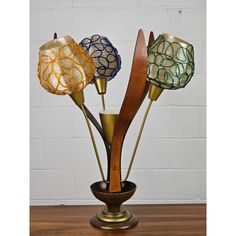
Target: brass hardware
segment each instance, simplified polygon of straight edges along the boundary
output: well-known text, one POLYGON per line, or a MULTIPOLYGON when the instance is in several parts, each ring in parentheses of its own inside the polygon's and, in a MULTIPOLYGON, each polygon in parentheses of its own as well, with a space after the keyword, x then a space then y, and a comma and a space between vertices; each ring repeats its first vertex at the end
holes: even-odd
POLYGON ((98 164, 101 176, 102 176, 102 180, 105 181, 106 181, 105 178, 102 167, 100 159, 97 148, 94 137, 91 126, 86 113, 84 107, 82 103, 81 108, 82 110, 87 124, 91 138, 94 149, 98 164))
POLYGON ((109 144, 111 145, 114 131, 115 126, 118 116, 118 114, 114 112, 110 111, 106 110, 108 111, 102 111, 99 113, 102 127, 103 129, 104 134, 109 144))
POLYGON ((99 169, 102 179, 104 182, 106 181, 105 178, 101 163, 98 151, 94 137, 92 129, 83 104, 84 103, 84 99, 83 90, 82 90, 78 92, 73 94, 70 94, 70 96, 75 103, 76 105, 80 107, 82 111, 86 121, 88 127, 92 142, 96 157, 98 163, 99 169))
POLYGON ((123 181, 126 181, 128 179, 132 166, 135 156, 138 146, 141 136, 146 120, 148 114, 151 107, 153 101, 151 100, 150 100, 147 108, 144 115, 139 131, 137 139, 135 145, 131 158, 127 172, 125 177, 123 181))
POLYGON ((70 94, 70 96, 77 106, 81 106, 84 102, 85 101, 84 99, 84 95, 83 90, 80 90, 80 91, 76 93, 70 94))
POLYGON ((164 89, 161 88, 153 84, 150 84, 149 89, 149 98, 150 100, 147 108, 144 115, 139 131, 138 135, 133 152, 131 158, 127 172, 125 177, 123 181, 126 181, 128 179, 132 166, 135 156, 138 146, 141 136, 143 130, 147 117, 148 114, 152 104, 152 102, 157 100, 163 91, 164 89))
POLYGON ((149 96, 148 96, 151 101, 156 101, 163 91, 163 88, 157 86, 151 83, 149 87, 149 96))
POLYGON ((97 214, 97 218, 102 221, 107 222, 123 222, 127 221, 131 217, 131 213, 129 211, 125 210, 122 207, 120 211, 121 212, 112 213, 108 212, 107 207, 105 207, 97 214))
POLYGON ((106 93, 107 85, 107 79, 105 78, 98 78, 96 79, 95 80, 95 84, 98 94, 104 94, 106 93))
POLYGON ((102 101, 102 108, 104 112, 105 110, 105 103, 104 94, 106 94, 107 84, 107 79, 105 78, 98 78, 96 79, 95 80, 95 84, 98 94, 101 95, 102 101))
POLYGON ((102 102, 102 108, 104 112, 106 110, 105 105, 105 101, 104 94, 101 94, 102 102))
POLYGON ((134 215, 130 213, 131 215, 129 219, 128 217, 128 220, 120 222, 112 221, 113 222, 108 222, 100 220, 95 214, 95 216, 91 218, 90 222, 93 227, 100 229, 113 231, 117 231, 124 230, 134 227, 138 224, 138 218, 134 215))
POLYGON ((178 42, 181 46, 185 48, 189 45, 191 44, 186 41, 174 36, 167 33, 163 33, 162 35, 166 41, 173 42, 178 42))

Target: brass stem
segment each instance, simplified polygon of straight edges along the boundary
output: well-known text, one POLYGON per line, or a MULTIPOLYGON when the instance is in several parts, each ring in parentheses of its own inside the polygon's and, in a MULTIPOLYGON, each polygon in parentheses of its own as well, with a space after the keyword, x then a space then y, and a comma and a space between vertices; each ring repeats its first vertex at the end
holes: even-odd
POLYGON ((126 181, 128 179, 132 166, 135 156, 138 146, 141 136, 146 120, 153 101, 151 100, 150 100, 147 108, 144 115, 139 131, 137 139, 135 145, 132 155, 129 165, 125 178, 123 181, 126 181))
POLYGON ((99 168, 102 179, 105 182, 106 181, 104 175, 100 159, 99 155, 95 141, 92 129, 86 113, 84 107, 82 103, 81 105, 80 105, 84 116, 88 127, 92 142, 95 153, 99 168))
POLYGON ((102 102, 102 108, 104 112, 105 110, 105 101, 104 94, 101 94, 102 102))

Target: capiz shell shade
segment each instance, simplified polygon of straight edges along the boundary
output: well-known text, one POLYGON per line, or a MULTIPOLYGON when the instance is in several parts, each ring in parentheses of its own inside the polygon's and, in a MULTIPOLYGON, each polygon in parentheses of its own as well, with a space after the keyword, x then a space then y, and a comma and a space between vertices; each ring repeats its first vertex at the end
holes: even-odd
POLYGON ((119 55, 117 50, 108 39, 109 38, 96 34, 89 37, 83 39, 80 43, 80 44, 91 56, 94 60, 95 64, 95 74, 94 78, 96 79, 99 78, 103 78, 109 80, 113 79, 121 68, 121 60, 120 55, 119 55))
POLYGON ((177 89, 185 87, 192 77, 194 73, 195 66, 194 65, 194 51, 193 46, 189 43, 179 38, 172 36, 168 34, 163 34, 158 36, 158 37, 152 44, 148 46, 147 50, 148 54, 148 63, 147 80, 151 83, 155 85, 164 89, 177 89))
POLYGON ((93 60, 89 54, 69 36, 58 38, 48 42, 40 47, 39 52, 38 73, 38 77, 42 86, 49 92, 54 94, 61 95, 70 94, 75 93, 85 88, 90 82, 94 78, 95 65, 93 60))

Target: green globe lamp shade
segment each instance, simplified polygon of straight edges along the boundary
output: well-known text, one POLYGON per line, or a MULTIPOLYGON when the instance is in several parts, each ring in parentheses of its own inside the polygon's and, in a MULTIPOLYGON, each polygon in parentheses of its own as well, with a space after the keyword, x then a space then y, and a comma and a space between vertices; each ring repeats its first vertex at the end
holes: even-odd
POLYGON ((191 79, 194 73, 194 51, 193 46, 189 43, 179 38, 172 36, 168 34, 161 34, 152 44, 147 47, 148 57, 148 61, 147 80, 151 83, 149 97, 155 100, 158 99, 154 95, 156 90, 160 90, 167 89, 173 90, 185 87, 191 79), (155 88, 158 87, 159 89, 155 88))
POLYGON ((194 53, 193 46, 189 43, 179 38, 172 36, 168 34, 162 34, 154 41, 148 45, 147 50, 148 57, 147 66, 147 79, 150 83, 149 90, 149 98, 150 100, 145 112, 139 131, 138 135, 134 149, 128 169, 125 180, 127 180, 137 149, 139 142, 146 120, 148 114, 152 104, 152 102, 157 100, 163 91, 164 89, 168 89, 173 90, 185 87, 191 79, 194 73, 194 53))

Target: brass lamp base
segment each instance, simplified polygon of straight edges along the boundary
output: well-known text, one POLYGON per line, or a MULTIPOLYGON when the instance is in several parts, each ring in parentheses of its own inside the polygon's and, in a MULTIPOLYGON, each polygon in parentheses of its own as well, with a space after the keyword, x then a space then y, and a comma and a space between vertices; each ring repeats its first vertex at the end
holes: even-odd
POLYGON ((106 204, 106 207, 99 211, 96 215, 92 217, 90 221, 91 225, 97 228, 108 230, 118 230, 132 228, 138 224, 138 218, 128 211, 121 207, 121 204, 131 198, 134 193, 136 189, 136 185, 133 183, 128 181, 122 182, 122 192, 108 192, 108 183, 100 181, 102 182, 97 182, 91 185, 91 189, 93 193, 96 198, 102 201, 106 204))
POLYGON ((137 225, 138 224, 138 220, 136 216, 135 216, 127 210, 121 209, 121 211, 117 213, 110 213, 108 212, 106 207, 104 207, 98 214, 91 218, 90 222, 92 226, 93 226, 100 229, 111 230, 115 230, 128 229, 133 227, 137 225))

